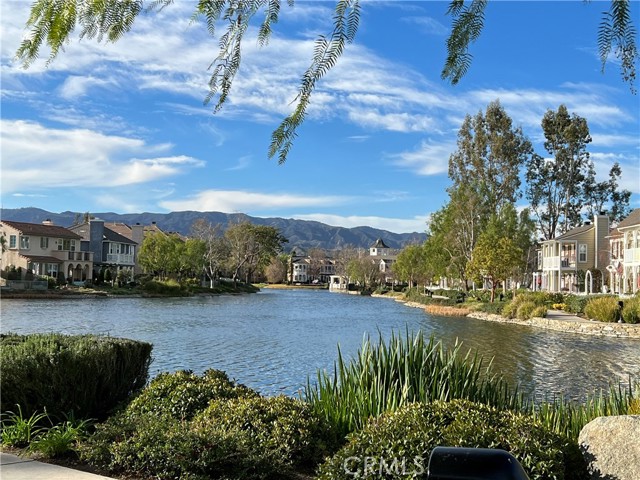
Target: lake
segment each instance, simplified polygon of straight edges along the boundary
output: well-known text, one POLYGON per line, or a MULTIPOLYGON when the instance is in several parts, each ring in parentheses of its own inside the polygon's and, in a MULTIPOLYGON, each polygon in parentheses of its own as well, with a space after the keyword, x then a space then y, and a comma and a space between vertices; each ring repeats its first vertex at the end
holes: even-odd
POLYGON ((317 369, 332 369, 339 345, 346 357, 355 354, 367 334, 376 339, 379 331, 386 339, 392 332, 423 331, 450 346, 460 341, 465 349, 476 349, 488 360, 493 358, 494 368, 514 383, 519 383, 524 391, 542 396, 560 393, 578 399, 611 383, 627 382, 629 375, 640 379, 640 340, 584 336, 458 317, 437 317, 388 299, 339 294, 321 290, 284 290, 266 289, 257 294, 230 296, 207 296, 183 298, 111 298, 36 300, 4 299, 0 302, 0 332, 5 333, 60 332, 70 334, 97 333, 148 341, 154 344, 151 373, 189 369, 199 373, 209 368, 223 369, 233 378, 265 394, 295 395, 305 386, 308 376, 314 379, 317 369))

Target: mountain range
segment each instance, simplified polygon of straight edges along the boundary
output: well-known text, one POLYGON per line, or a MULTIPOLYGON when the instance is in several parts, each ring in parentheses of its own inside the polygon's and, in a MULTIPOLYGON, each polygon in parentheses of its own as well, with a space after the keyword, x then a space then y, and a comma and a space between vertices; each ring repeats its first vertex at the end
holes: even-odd
MULTIPOLYGON (((221 224, 223 229, 232 224, 243 221, 247 221, 256 224, 277 227, 290 242, 284 247, 287 252, 294 249, 298 252, 305 251, 311 248, 320 248, 328 250, 350 246, 360 248, 368 248, 378 239, 382 239, 390 248, 401 248, 406 245, 425 242, 426 233, 395 233, 366 226, 349 228, 332 226, 319 222, 293 219, 252 217, 241 213, 228 214, 219 212, 182 211, 166 213, 142 213, 120 214, 109 212, 91 213, 91 216, 110 222, 120 222, 132 225, 137 223, 148 225, 155 222, 160 229, 167 232, 177 232, 188 236, 194 220, 204 219, 212 224, 221 224)), ((0 219, 36 223, 49 219, 56 225, 68 227, 84 216, 84 213, 67 211, 56 214, 42 209, 30 208, 0 209, 0 219)))

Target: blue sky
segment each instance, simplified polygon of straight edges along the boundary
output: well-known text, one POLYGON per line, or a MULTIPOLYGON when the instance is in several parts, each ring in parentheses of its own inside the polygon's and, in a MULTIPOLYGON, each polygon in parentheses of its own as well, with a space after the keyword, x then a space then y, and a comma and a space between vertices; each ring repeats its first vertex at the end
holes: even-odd
MULTIPOLYGON (((184 210, 241 212, 256 216, 309 219, 348 227, 367 225, 397 232, 424 231, 428 217, 446 202, 448 156, 455 150, 456 134, 465 115, 478 113, 496 98, 544 156, 540 123, 545 111, 563 104, 588 120, 593 141, 588 148, 601 181, 615 160, 622 165, 622 186, 632 191, 632 208, 640 207, 640 100, 622 80, 617 63, 609 62, 603 75, 596 48, 597 28, 608 2, 489 2, 483 36, 471 47, 474 60, 468 75, 455 88, 440 79, 449 24, 446 2, 364 2, 358 35, 335 69, 318 85, 307 119, 284 166, 267 158, 270 134, 290 108, 302 74, 310 62, 315 37, 330 33, 333 2, 297 1, 293 10, 283 3, 281 19, 268 46, 258 48, 255 30, 249 31, 243 49, 243 67, 226 106, 217 114, 202 103, 207 91, 207 67, 217 53, 217 41, 208 37, 204 23, 189 24, 194 1, 178 0, 159 15, 139 18, 132 32, 113 45, 74 39, 61 55, 46 68, 47 51, 26 71, 12 59, 23 36, 30 1, 1 0, 2 109, 1 130, 2 207, 38 207, 53 211, 167 212, 184 210)), ((635 26, 640 29, 639 2, 633 2, 635 26)))

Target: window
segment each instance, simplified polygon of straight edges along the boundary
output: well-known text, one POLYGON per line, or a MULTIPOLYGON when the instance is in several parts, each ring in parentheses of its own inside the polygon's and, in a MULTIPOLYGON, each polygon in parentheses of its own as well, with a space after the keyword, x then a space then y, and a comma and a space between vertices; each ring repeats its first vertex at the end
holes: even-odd
POLYGON ((49 245, 49 238, 47 237, 41 237, 40 240, 40 245, 41 249, 48 249, 49 245))
POLYGON ((20 239, 20 249, 28 250, 30 247, 30 241, 29 243, 30 237, 26 236, 21 236, 20 239))
POLYGON ((9 240, 9 248, 11 249, 15 249, 17 246, 17 236, 15 235, 10 235, 9 240))
POLYGON ((578 249, 578 261, 581 263, 586 263, 587 261, 587 244, 579 244, 578 249))
POLYGON ((66 239, 62 239, 58 241, 58 250, 62 250, 75 251, 75 240, 66 239))

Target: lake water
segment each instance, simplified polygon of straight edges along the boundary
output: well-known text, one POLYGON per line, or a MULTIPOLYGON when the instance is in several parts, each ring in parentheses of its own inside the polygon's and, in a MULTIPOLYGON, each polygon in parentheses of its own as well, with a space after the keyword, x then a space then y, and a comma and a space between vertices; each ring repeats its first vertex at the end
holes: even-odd
POLYGON ((346 357, 356 353, 365 335, 377 338, 379 332, 387 339, 392 332, 423 331, 450 346, 461 340, 465 349, 476 349, 487 359, 494 358, 494 368, 514 383, 518 382, 525 391, 539 395, 562 393, 572 398, 582 398, 584 394, 633 377, 640 380, 640 341, 576 335, 464 318, 437 317, 388 299, 339 294, 316 290, 266 290, 253 295, 150 299, 138 298, 115 298, 36 300, 3 299, 0 303, 0 332, 5 333, 59 332, 71 334, 96 333, 149 341, 154 344, 151 376, 163 371, 190 369, 199 373, 209 368, 225 370, 231 377, 266 394, 295 395, 319 369, 332 369, 339 345, 346 357))

